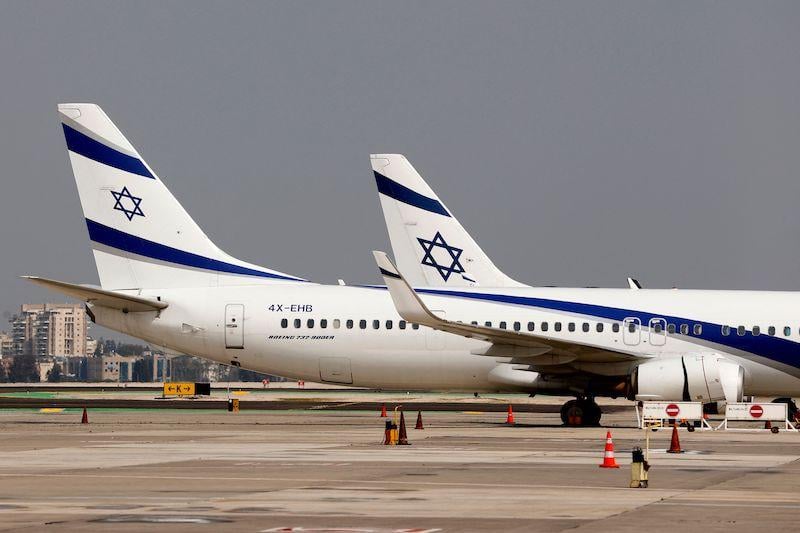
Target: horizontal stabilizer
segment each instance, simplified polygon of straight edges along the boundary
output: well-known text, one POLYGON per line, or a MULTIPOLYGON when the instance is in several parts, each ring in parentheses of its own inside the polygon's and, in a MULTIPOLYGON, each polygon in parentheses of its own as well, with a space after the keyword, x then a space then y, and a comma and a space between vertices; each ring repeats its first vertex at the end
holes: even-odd
POLYGON ((135 312, 158 311, 168 307, 167 303, 157 300, 119 293, 92 286, 75 284, 33 276, 23 276, 23 278, 45 287, 69 296, 85 301, 85 302, 128 312, 135 312))

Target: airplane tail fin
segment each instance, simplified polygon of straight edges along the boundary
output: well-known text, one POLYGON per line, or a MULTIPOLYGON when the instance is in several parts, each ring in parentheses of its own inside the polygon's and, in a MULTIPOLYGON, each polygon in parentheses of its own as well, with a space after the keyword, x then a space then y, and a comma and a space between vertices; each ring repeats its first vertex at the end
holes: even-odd
POLYGON ((102 288, 111 290, 153 288, 193 287, 300 281, 304 280, 242 261, 223 252, 208 238, 100 107, 94 104, 59 104, 58 109, 102 288))
POLYGON ((441 286, 456 287, 475 286, 498 287, 525 287, 499 270, 404 156, 397 154, 371 154, 371 163, 392 248, 398 266, 413 286, 441 286))

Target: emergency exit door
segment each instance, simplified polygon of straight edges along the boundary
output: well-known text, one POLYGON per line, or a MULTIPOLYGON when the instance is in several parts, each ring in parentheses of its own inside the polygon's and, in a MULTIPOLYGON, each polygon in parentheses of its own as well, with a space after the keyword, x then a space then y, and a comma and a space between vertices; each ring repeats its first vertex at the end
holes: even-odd
POLYGON ((227 349, 243 349, 244 339, 243 323, 244 319, 244 304, 228 304, 225 309, 225 344, 227 349))

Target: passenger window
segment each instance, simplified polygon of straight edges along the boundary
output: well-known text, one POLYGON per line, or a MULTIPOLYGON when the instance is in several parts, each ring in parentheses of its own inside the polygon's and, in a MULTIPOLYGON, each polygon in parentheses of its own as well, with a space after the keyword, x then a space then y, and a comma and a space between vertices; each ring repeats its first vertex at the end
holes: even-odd
POLYGON ((746 330, 744 326, 738 326, 737 329, 737 335, 740 336, 744 336, 746 332, 746 330))
POLYGON ((348 319, 346 322, 346 328, 348 329, 352 329, 354 325, 354 321, 352 319, 348 319))
POLYGON ((768 329, 768 335, 773 336, 774 336, 776 332, 776 328, 773 326, 769 326, 768 329))
POLYGON ((674 334, 676 331, 676 325, 671 323, 667 325, 667 332, 670 334, 674 334))
POLYGON ((589 332, 590 328, 590 327, 589 323, 584 322, 582 325, 582 331, 585 332, 589 332))
POLYGON ((387 320, 385 324, 385 326, 387 330, 391 330, 393 328, 393 324, 391 320, 387 320))
POLYGON ((787 337, 791 335, 791 328, 787 326, 785 327, 784 328, 784 336, 788 336, 787 337))
POLYGON ((320 322, 320 328, 324 329, 327 328, 328 321, 326 320, 328 319, 321 319, 320 322))
POLYGON ((753 326, 752 331, 753 336, 759 336, 760 334, 760 327, 758 326, 753 326))
POLYGON ((723 336, 728 336, 730 333, 730 327, 726 325, 721 327, 721 332, 723 336))
POLYGON ((406 324, 407 324, 405 320, 400 320, 398 323, 398 325, 399 329, 404 330, 406 329, 406 324))
POLYGON ((281 320, 281 327, 285 329, 286 328, 288 327, 288 320, 285 318, 281 320))
POLYGON ((413 323, 412 325, 412 329, 415 330, 419 330, 420 327, 419 324, 413 323))
POLYGON ((574 332, 576 328, 576 327, 575 323, 571 322, 568 325, 568 331, 570 332, 574 332))
POLYGON ((314 326, 314 319, 308 319, 307 322, 307 327, 309 328, 313 328, 314 326))
POLYGON ((541 325, 541 330, 544 332, 548 331, 548 323, 546 322, 542 322, 541 325))
POLYGON ((683 335, 687 335, 689 332, 689 328, 688 324, 681 324, 680 327, 680 333, 683 335))
POLYGON ((490 321, 488 321, 484 323, 485 326, 491 328, 492 326, 492 322, 490 321))
POLYGON ((335 329, 339 329, 341 325, 341 323, 340 319, 334 319, 333 322, 333 328, 335 329))
POLYGON ((476 321, 471 321, 471 325, 476 326, 478 325, 478 322, 476 321))
POLYGON ((359 328, 363 330, 364 329, 366 329, 367 325, 367 321, 362 319, 362 320, 359 321, 359 328))
POLYGON ((694 335, 698 336, 702 335, 702 325, 700 324, 695 324, 693 329, 694 333, 694 335))
POLYGON ((614 323, 612 326, 612 330, 614 333, 618 333, 620 329, 619 323, 614 323))
MULTIPOLYGON (((604 327, 603 323, 597 323, 596 326, 596 330, 598 333, 602 333, 604 329, 604 327)), ((659 327, 660 329, 660 324, 659 327)))
POLYGON ((379 329, 380 325, 380 321, 378 320, 373 320, 372 326, 375 330, 379 329))
POLYGON ((505 321, 501 321, 499 324, 499 328, 502 329, 506 329, 507 324, 506 323, 505 321))
POLYGON ((533 322, 528 322, 527 327, 528 331, 534 331, 535 327, 535 323, 533 322))
POLYGON ((632 321, 628 323, 628 329, 630 333, 635 333, 637 328, 637 323, 632 321))
POLYGON ((299 319, 294 319, 293 323, 295 328, 300 328, 301 326, 301 320, 299 319))
POLYGON ((558 322, 554 323, 554 329, 556 332, 560 332, 562 329, 562 324, 561 322, 558 322))
POLYGON ((521 326, 520 322, 515 322, 514 321, 513 326, 514 331, 519 331, 521 330, 521 326))

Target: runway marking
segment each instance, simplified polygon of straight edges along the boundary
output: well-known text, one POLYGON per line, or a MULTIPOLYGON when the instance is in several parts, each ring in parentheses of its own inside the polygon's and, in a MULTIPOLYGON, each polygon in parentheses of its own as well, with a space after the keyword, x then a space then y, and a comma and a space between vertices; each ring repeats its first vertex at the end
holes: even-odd
POLYGON ((687 502, 659 501, 652 505, 656 505, 685 506, 690 507, 711 507, 762 508, 787 509, 797 510, 800 509, 800 504, 759 504, 737 503, 719 503, 707 502, 703 503, 687 502))
MULTIPOLYGON (((350 480, 315 478, 242 477, 176 476, 130 475, 96 474, 74 474, 52 473, 43 474, 27 473, 14 474, 10 473, 0 473, 0 477, 90 478, 95 479, 132 479, 165 480, 220 481, 270 481, 293 482, 325 484, 347 484, 394 485, 472 487, 497 488, 546 489, 608 490, 631 493, 628 487, 557 485, 513 484, 505 483, 443 482, 412 480, 407 481, 393 480, 350 480)), ((684 490, 666 489, 657 489, 649 492, 659 492, 667 494, 671 497, 685 492, 684 490)))

